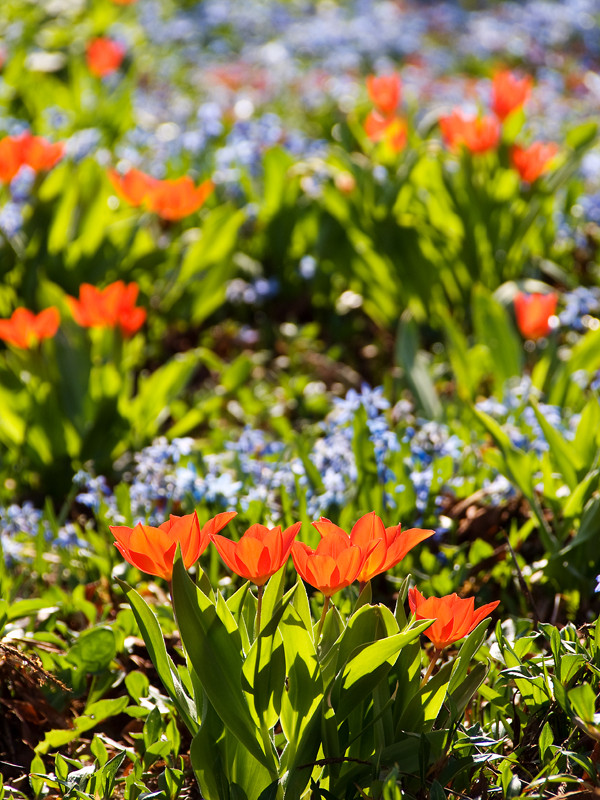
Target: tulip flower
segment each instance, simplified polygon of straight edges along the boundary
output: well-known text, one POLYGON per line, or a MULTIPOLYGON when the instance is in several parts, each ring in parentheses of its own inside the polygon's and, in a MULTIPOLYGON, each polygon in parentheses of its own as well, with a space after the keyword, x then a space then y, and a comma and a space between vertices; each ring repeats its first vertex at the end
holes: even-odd
POLYGON ((432 642, 438 652, 469 634, 486 617, 499 605, 499 601, 495 601, 475 609, 473 597, 462 599, 455 593, 439 598, 435 597, 425 598, 415 586, 408 591, 409 605, 417 620, 434 619, 435 621, 424 633, 432 642))
POLYGON ((527 182, 532 183, 546 171, 559 149, 557 145, 553 143, 535 142, 525 149, 515 145, 511 150, 511 161, 513 166, 519 173, 522 180, 527 182))
POLYGON ((519 78, 510 71, 507 70, 496 73, 493 78, 492 89, 492 108, 497 117, 502 121, 513 111, 523 106, 530 94, 532 83, 532 79, 529 77, 519 78))
POLYGON ((221 513, 210 519, 200 528, 197 512, 179 517, 173 515, 158 527, 138 523, 134 528, 123 526, 110 526, 111 531, 116 540, 114 543, 118 550, 129 563, 146 573, 171 581, 175 552, 179 543, 184 564, 187 569, 197 561, 208 545, 211 535, 220 532, 237 513, 227 512, 221 513))
POLYGON ((292 546, 292 558, 297 571, 305 581, 323 593, 327 598, 354 582, 362 568, 365 560, 375 547, 375 542, 366 551, 352 542, 346 533, 339 529, 328 531, 324 534, 315 551, 303 542, 294 542, 292 546))
POLYGON ((320 591, 326 597, 316 635, 317 641, 320 636, 332 595, 354 582, 361 570, 365 561, 378 544, 374 542, 365 550, 351 542, 350 537, 340 529, 335 530, 336 526, 332 526, 332 529, 325 532, 315 550, 301 542, 294 542, 292 546, 292 558, 297 571, 302 579, 320 591))
POLYGON ((447 146, 455 150, 462 146, 473 153, 482 153, 497 147, 500 139, 500 127, 496 118, 491 116, 475 117, 465 116, 460 110, 454 109, 450 115, 440 118, 439 123, 443 138, 447 146))
POLYGON ((174 221, 179 220, 191 214, 199 209, 214 190, 214 184, 209 180, 205 181, 196 188, 192 180, 187 175, 178 179, 159 181, 149 192, 146 198, 149 208, 165 220, 174 221))
POLYGON ((122 176, 114 169, 108 169, 108 177, 116 190, 127 202, 133 206, 141 206, 150 192, 161 182, 151 176, 139 170, 132 168, 122 176))
POLYGON ((52 144, 42 137, 37 137, 27 131, 17 136, 8 136, 0 139, 0 181, 8 183, 16 176, 22 166, 27 166, 37 172, 49 170, 63 157, 65 145, 61 142, 52 144))
MULTIPOLYGON (((350 543, 360 549, 364 559, 363 564, 357 575, 359 583, 365 583, 380 574, 397 565, 414 546, 433 535, 435 531, 414 528, 401 532, 401 524, 386 528, 380 518, 374 512, 370 512, 359 519, 353 527, 349 536, 350 543)), ((323 537, 333 533, 349 537, 342 529, 324 517, 312 523, 323 537)))
POLYGON ((86 52, 86 59, 88 67, 91 73, 97 77, 104 77, 118 70, 125 56, 125 47, 120 43, 105 37, 99 37, 94 39, 88 44, 86 52))
POLYGON ((16 308, 10 319, 0 320, 0 339, 22 349, 29 349, 35 347, 42 339, 51 338, 56 334, 60 321, 60 317, 58 309, 54 307, 49 307, 36 315, 32 312, 24 308, 16 308))
POLYGON ((550 319, 555 313, 559 295, 553 292, 528 294, 520 291, 514 298, 514 307, 517 324, 524 338, 536 340, 547 336, 551 330, 550 319))
POLYGON ((145 205, 165 220, 174 221, 179 220, 198 210, 214 190, 214 184, 208 179, 195 188, 192 179, 186 176, 171 180, 158 180, 137 169, 131 169, 122 176, 115 169, 108 170, 108 177, 118 193, 134 206, 145 205))
POLYGON ((119 326, 123 335, 128 337, 134 334, 143 324, 146 318, 146 310, 135 305, 139 289, 137 283, 131 283, 127 285, 122 281, 116 281, 102 290, 85 283, 80 286, 79 300, 71 297, 67 298, 75 321, 83 327, 100 328, 114 328, 119 326))
POLYGON ((400 75, 395 74, 378 76, 371 75, 366 78, 367 91, 370 99, 377 111, 386 116, 392 115, 395 111, 400 103, 401 99, 402 87, 400 75))
POLYGON ((236 542, 216 534, 210 536, 222 559, 233 572, 257 585, 258 589, 258 599, 256 619, 256 636, 260 632, 262 600, 264 589, 264 585, 269 578, 281 569, 289 557, 294 540, 301 526, 300 521, 282 531, 280 526, 270 529, 260 524, 254 524, 244 533, 240 540, 236 542))
POLYGON ((280 526, 270 529, 262 524, 254 524, 245 532, 237 543, 220 535, 214 535, 210 537, 223 560, 231 570, 235 573, 259 586, 263 586, 272 575, 279 571, 290 556, 292 545, 302 523, 298 522, 282 531, 280 526))

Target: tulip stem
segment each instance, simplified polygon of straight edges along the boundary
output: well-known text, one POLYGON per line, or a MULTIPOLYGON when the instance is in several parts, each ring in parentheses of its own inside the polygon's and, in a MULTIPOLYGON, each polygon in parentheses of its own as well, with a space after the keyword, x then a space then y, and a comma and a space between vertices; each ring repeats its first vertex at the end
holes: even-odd
POLYGON ((261 619, 262 601, 264 590, 264 584, 257 586, 257 606, 256 621, 255 638, 258 638, 260 631, 261 623, 261 619))
POLYGON ((324 623, 329 606, 330 602, 330 596, 325 596, 325 598, 321 617, 318 626, 316 634, 316 642, 319 641, 324 623))
POLYGON ((442 653, 442 649, 438 649, 436 648, 433 654, 428 668, 421 682, 421 688, 425 685, 431 675, 441 653, 442 653))

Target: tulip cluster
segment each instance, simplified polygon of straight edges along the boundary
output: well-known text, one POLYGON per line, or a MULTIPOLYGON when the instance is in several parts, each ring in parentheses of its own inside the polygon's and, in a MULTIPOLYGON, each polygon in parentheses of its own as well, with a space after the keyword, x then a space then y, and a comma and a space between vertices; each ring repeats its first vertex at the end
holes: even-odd
POLYGON ((407 126, 403 118, 398 115, 397 110, 401 102, 402 92, 402 86, 400 76, 396 74, 378 76, 370 75, 366 82, 368 95, 374 107, 369 113, 364 124, 365 133, 372 142, 384 142, 393 153, 399 153, 404 147, 407 140, 407 126))
MULTIPOLYGON (((211 530, 208 538, 204 538, 191 563, 197 560, 211 540, 226 564, 235 573, 261 587, 274 574, 281 569, 291 555, 297 571, 305 581, 329 597, 357 580, 364 583, 399 563, 415 545, 434 534, 433 530, 412 529, 402 532, 400 525, 387 528, 375 513, 371 512, 357 521, 349 535, 324 517, 312 523, 322 537, 316 549, 295 540, 301 526, 299 522, 282 531, 280 526, 271 529, 261 524, 252 525, 236 543, 217 534, 219 530, 211 530)), ((164 564, 172 561, 175 548, 164 550, 167 541, 158 529, 139 523, 134 529, 110 528, 121 546, 117 545, 127 560, 150 574, 166 576, 164 564), (124 531, 129 531, 128 537, 132 537, 137 530, 136 541, 148 541, 146 552, 158 557, 154 569, 150 560, 144 561, 145 566, 141 568, 141 561, 128 558, 129 538, 125 539, 124 531)), ((181 517, 179 525, 191 527, 198 522, 195 514, 181 517)), ((168 525, 178 518, 172 517, 168 525)))
MULTIPOLYGON (((80 326, 88 328, 120 328, 123 336, 130 337, 141 328, 146 318, 146 310, 135 305, 139 289, 136 283, 126 284, 122 281, 117 281, 101 289, 85 283, 80 286, 79 299, 67 297, 73 317, 80 326)), ((22 349, 30 349, 36 347, 42 339, 55 337, 60 323, 60 313, 56 307, 49 307, 36 315, 26 308, 17 308, 9 319, 0 320, 0 340, 22 349)))
POLYGON ((131 336, 140 329, 146 318, 146 310, 135 305, 139 289, 136 283, 126 284, 120 280, 111 284, 102 290, 86 283, 81 285, 79 291, 79 300, 69 297, 68 301, 75 321, 83 327, 92 328, 114 328, 119 327, 124 337, 131 336))
POLYGON ((199 210, 214 190, 214 184, 208 179, 195 188, 192 178, 185 176, 172 180, 159 180, 137 169, 131 169, 123 175, 112 169, 108 171, 108 177, 119 195, 131 205, 137 207, 144 205, 163 219, 169 221, 177 221, 199 210))
MULTIPOLYGON (((302 524, 298 522, 283 530, 254 523, 237 542, 218 534, 236 514, 232 512, 221 513, 210 519, 201 527, 196 512, 181 517, 173 516, 158 527, 138 523, 135 527, 111 526, 117 548, 128 562, 142 571, 171 581, 176 549, 179 544, 186 569, 195 563, 212 541, 229 570, 258 586, 257 627, 260 616, 260 603, 265 582, 285 565, 290 555, 300 577, 324 595, 325 601, 319 632, 332 595, 358 580, 361 585, 398 564, 413 547, 433 535, 434 530, 412 529, 402 532, 400 525, 385 528, 381 519, 373 512, 366 514, 357 521, 349 534, 324 517, 312 523, 322 537, 316 549, 295 540, 302 524)), ((409 594, 410 607, 417 619, 431 619, 436 620, 426 633, 438 651, 469 634, 499 603, 493 602, 475 610, 473 597, 462 601, 456 594, 426 600, 415 587, 409 594)))
MULTIPOLYGON (((528 77, 519 78, 507 69, 494 74, 492 82, 491 114, 480 116, 467 115, 459 109, 454 109, 451 113, 440 118, 439 123, 443 139, 448 148, 455 151, 463 147, 472 153, 484 153, 497 148, 501 140, 502 124, 514 112, 522 108, 529 97, 533 81, 528 77)), ((523 181, 531 183, 538 179, 549 167, 558 152, 558 146, 552 143, 534 142, 528 147, 515 146, 511 148, 510 155, 511 165, 519 174, 523 181)))

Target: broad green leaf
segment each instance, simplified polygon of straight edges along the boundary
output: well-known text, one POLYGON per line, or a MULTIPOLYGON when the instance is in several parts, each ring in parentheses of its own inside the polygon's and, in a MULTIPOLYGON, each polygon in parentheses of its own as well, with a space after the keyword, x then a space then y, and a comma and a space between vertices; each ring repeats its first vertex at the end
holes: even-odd
POLYGON ((281 623, 281 633, 284 645, 287 669, 287 686, 282 698, 281 725, 288 743, 282 755, 281 765, 288 773, 284 779, 285 800, 295 800, 303 794, 311 773, 309 769, 298 769, 302 765, 315 761, 320 745, 320 730, 324 699, 322 678, 312 633, 312 623, 309 630, 292 604, 285 610, 281 623))
POLYGON ((194 349, 184 353, 178 354, 147 377, 140 379, 138 392, 135 398, 130 402, 122 404, 121 412, 126 416, 135 432, 144 439, 155 434, 170 412, 170 404, 177 397, 190 380, 198 365, 198 361, 194 349))
POLYGON ((568 691, 568 698, 575 714, 588 724, 594 724, 595 718, 596 693, 589 683, 584 683, 573 688, 568 691))
POLYGON ((175 560, 173 575, 173 598, 176 617, 183 643, 208 699, 230 733, 237 737, 244 747, 269 770, 274 768, 272 752, 266 752, 258 729, 252 717, 242 687, 242 673, 243 657, 240 634, 234 619, 221 596, 218 594, 216 606, 203 592, 199 591, 187 573, 180 555, 175 560))
POLYGON ((129 585, 117 578, 117 580, 130 604, 151 659, 167 692, 171 698, 177 710, 189 731, 194 735, 198 729, 198 720, 196 708, 194 702, 185 691, 173 662, 167 651, 162 632, 156 616, 140 595, 129 585))
POLYGON ((419 335, 416 323, 409 314, 405 313, 400 319, 396 336, 395 353, 396 362, 405 372, 406 377, 415 396, 429 418, 438 418, 441 414, 441 405, 432 379, 428 371, 426 358, 419 348, 419 335))
POLYGON ((67 730, 53 730, 47 733, 45 737, 35 748, 36 753, 45 754, 50 750, 57 749, 70 742, 81 737, 82 733, 91 730, 106 719, 122 713, 130 702, 126 696, 112 699, 104 699, 92 704, 86 708, 86 713, 74 719, 74 728, 67 730))
POLYGON ((486 618, 469 634, 462 644, 457 656, 461 661, 456 663, 449 684, 449 692, 451 693, 456 690, 466 677, 468 671, 472 664, 473 657, 481 645, 485 637, 488 626, 489 628, 490 619, 486 618))
POLYGON ((280 715, 282 695, 285 687, 286 669, 283 641, 278 626, 285 610, 296 590, 297 584, 288 591, 284 597, 279 596, 279 587, 284 587, 285 567, 269 581, 271 588, 267 587, 263 601, 263 613, 261 631, 253 643, 242 667, 242 684, 248 700, 251 712, 253 712, 258 725, 271 729, 277 722, 280 715))
POLYGON ((203 797, 207 800, 230 800, 229 783, 229 773, 225 754, 224 727, 222 722, 208 701, 205 699, 201 726, 191 742, 190 755, 191 763, 203 797))
POLYGON ((568 130, 566 136, 566 144, 576 150, 584 147, 593 142, 597 135, 598 131, 598 125, 594 122, 588 121, 568 130))
POLYGON ((497 386, 501 387, 509 378, 521 374, 523 352, 520 340, 504 306, 495 299, 489 291, 480 285, 474 285, 472 295, 472 314, 475 331, 478 340, 487 346, 490 352, 494 367, 494 377, 497 386))
POLYGON ((330 693, 330 701, 335 710, 338 726, 353 709, 361 703, 370 699, 370 694, 375 687, 388 673, 401 649, 417 639, 420 633, 430 625, 430 620, 419 623, 398 634, 386 637, 365 646, 349 658, 342 671, 336 678, 330 693))
POLYGON ((438 714, 447 695, 449 683, 454 665, 453 661, 443 665, 441 669, 421 687, 416 695, 411 699, 398 722, 397 733, 399 728, 406 731, 422 732, 430 729, 438 714))
POLYGON ((531 397, 530 401, 539 424, 550 447, 550 453, 556 466, 560 471, 568 487, 572 490, 577 486, 578 480, 577 472, 581 469, 582 465, 576 450, 571 443, 566 440, 547 420, 545 416, 539 408, 535 400, 531 397))
POLYGON ((67 654, 67 659, 88 673, 97 673, 106 670, 116 654, 116 644, 113 630, 106 626, 91 629, 82 633, 76 642, 69 650, 67 654))

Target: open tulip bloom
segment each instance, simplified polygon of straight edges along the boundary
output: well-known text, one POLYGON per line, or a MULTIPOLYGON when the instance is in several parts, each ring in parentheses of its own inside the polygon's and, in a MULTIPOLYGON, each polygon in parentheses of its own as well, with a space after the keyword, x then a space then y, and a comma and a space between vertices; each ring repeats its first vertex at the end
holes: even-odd
POLYGON ((550 319, 555 315, 558 299, 558 295, 554 292, 529 294, 524 292, 519 292, 514 298, 514 307, 517 324, 520 331, 524 338, 535 340, 548 336, 552 329, 550 319))
MULTIPOLYGON (((357 575, 357 580, 362 584, 397 565, 414 546, 433 535, 435 531, 414 528, 401 532, 401 524, 386 528, 381 520, 374 512, 370 512, 359 519, 351 530, 349 537, 350 543, 360 549, 364 559, 361 567, 357 575)), ((343 530, 329 520, 323 517, 312 523, 322 536, 335 532, 344 536, 348 536, 343 530)))
POLYGON ((265 584, 268 579, 282 568, 289 557, 294 540, 302 524, 298 522, 282 531, 280 526, 271 529, 261 524, 252 525, 243 535, 238 543, 219 535, 211 535, 211 539, 225 563, 235 573, 261 587, 265 584))
POLYGON ((471 633, 483 619, 490 615, 493 610, 499 605, 499 601, 492 602, 475 609, 473 597, 462 599, 455 593, 438 598, 434 597, 425 598, 415 586, 408 591, 409 605, 417 620, 434 619, 434 623, 423 632, 432 642, 435 648, 435 653, 424 679, 426 681, 431 672, 439 654, 447 647, 471 633))
POLYGON ((210 536, 221 531, 236 514, 236 512, 227 512, 221 513, 210 519, 200 528, 197 512, 180 517, 173 515, 158 527, 138 523, 134 528, 123 526, 110 526, 111 531, 116 540, 114 544, 128 562, 144 572, 171 580, 175 553, 178 543, 181 548, 182 558, 186 569, 195 563, 209 544, 210 536))
POLYGON ((0 339, 16 347, 23 349, 29 349, 37 346, 42 339, 51 338, 56 334, 60 321, 60 315, 58 309, 53 306, 44 310, 37 315, 25 308, 17 308, 9 319, 0 320, 0 339))

